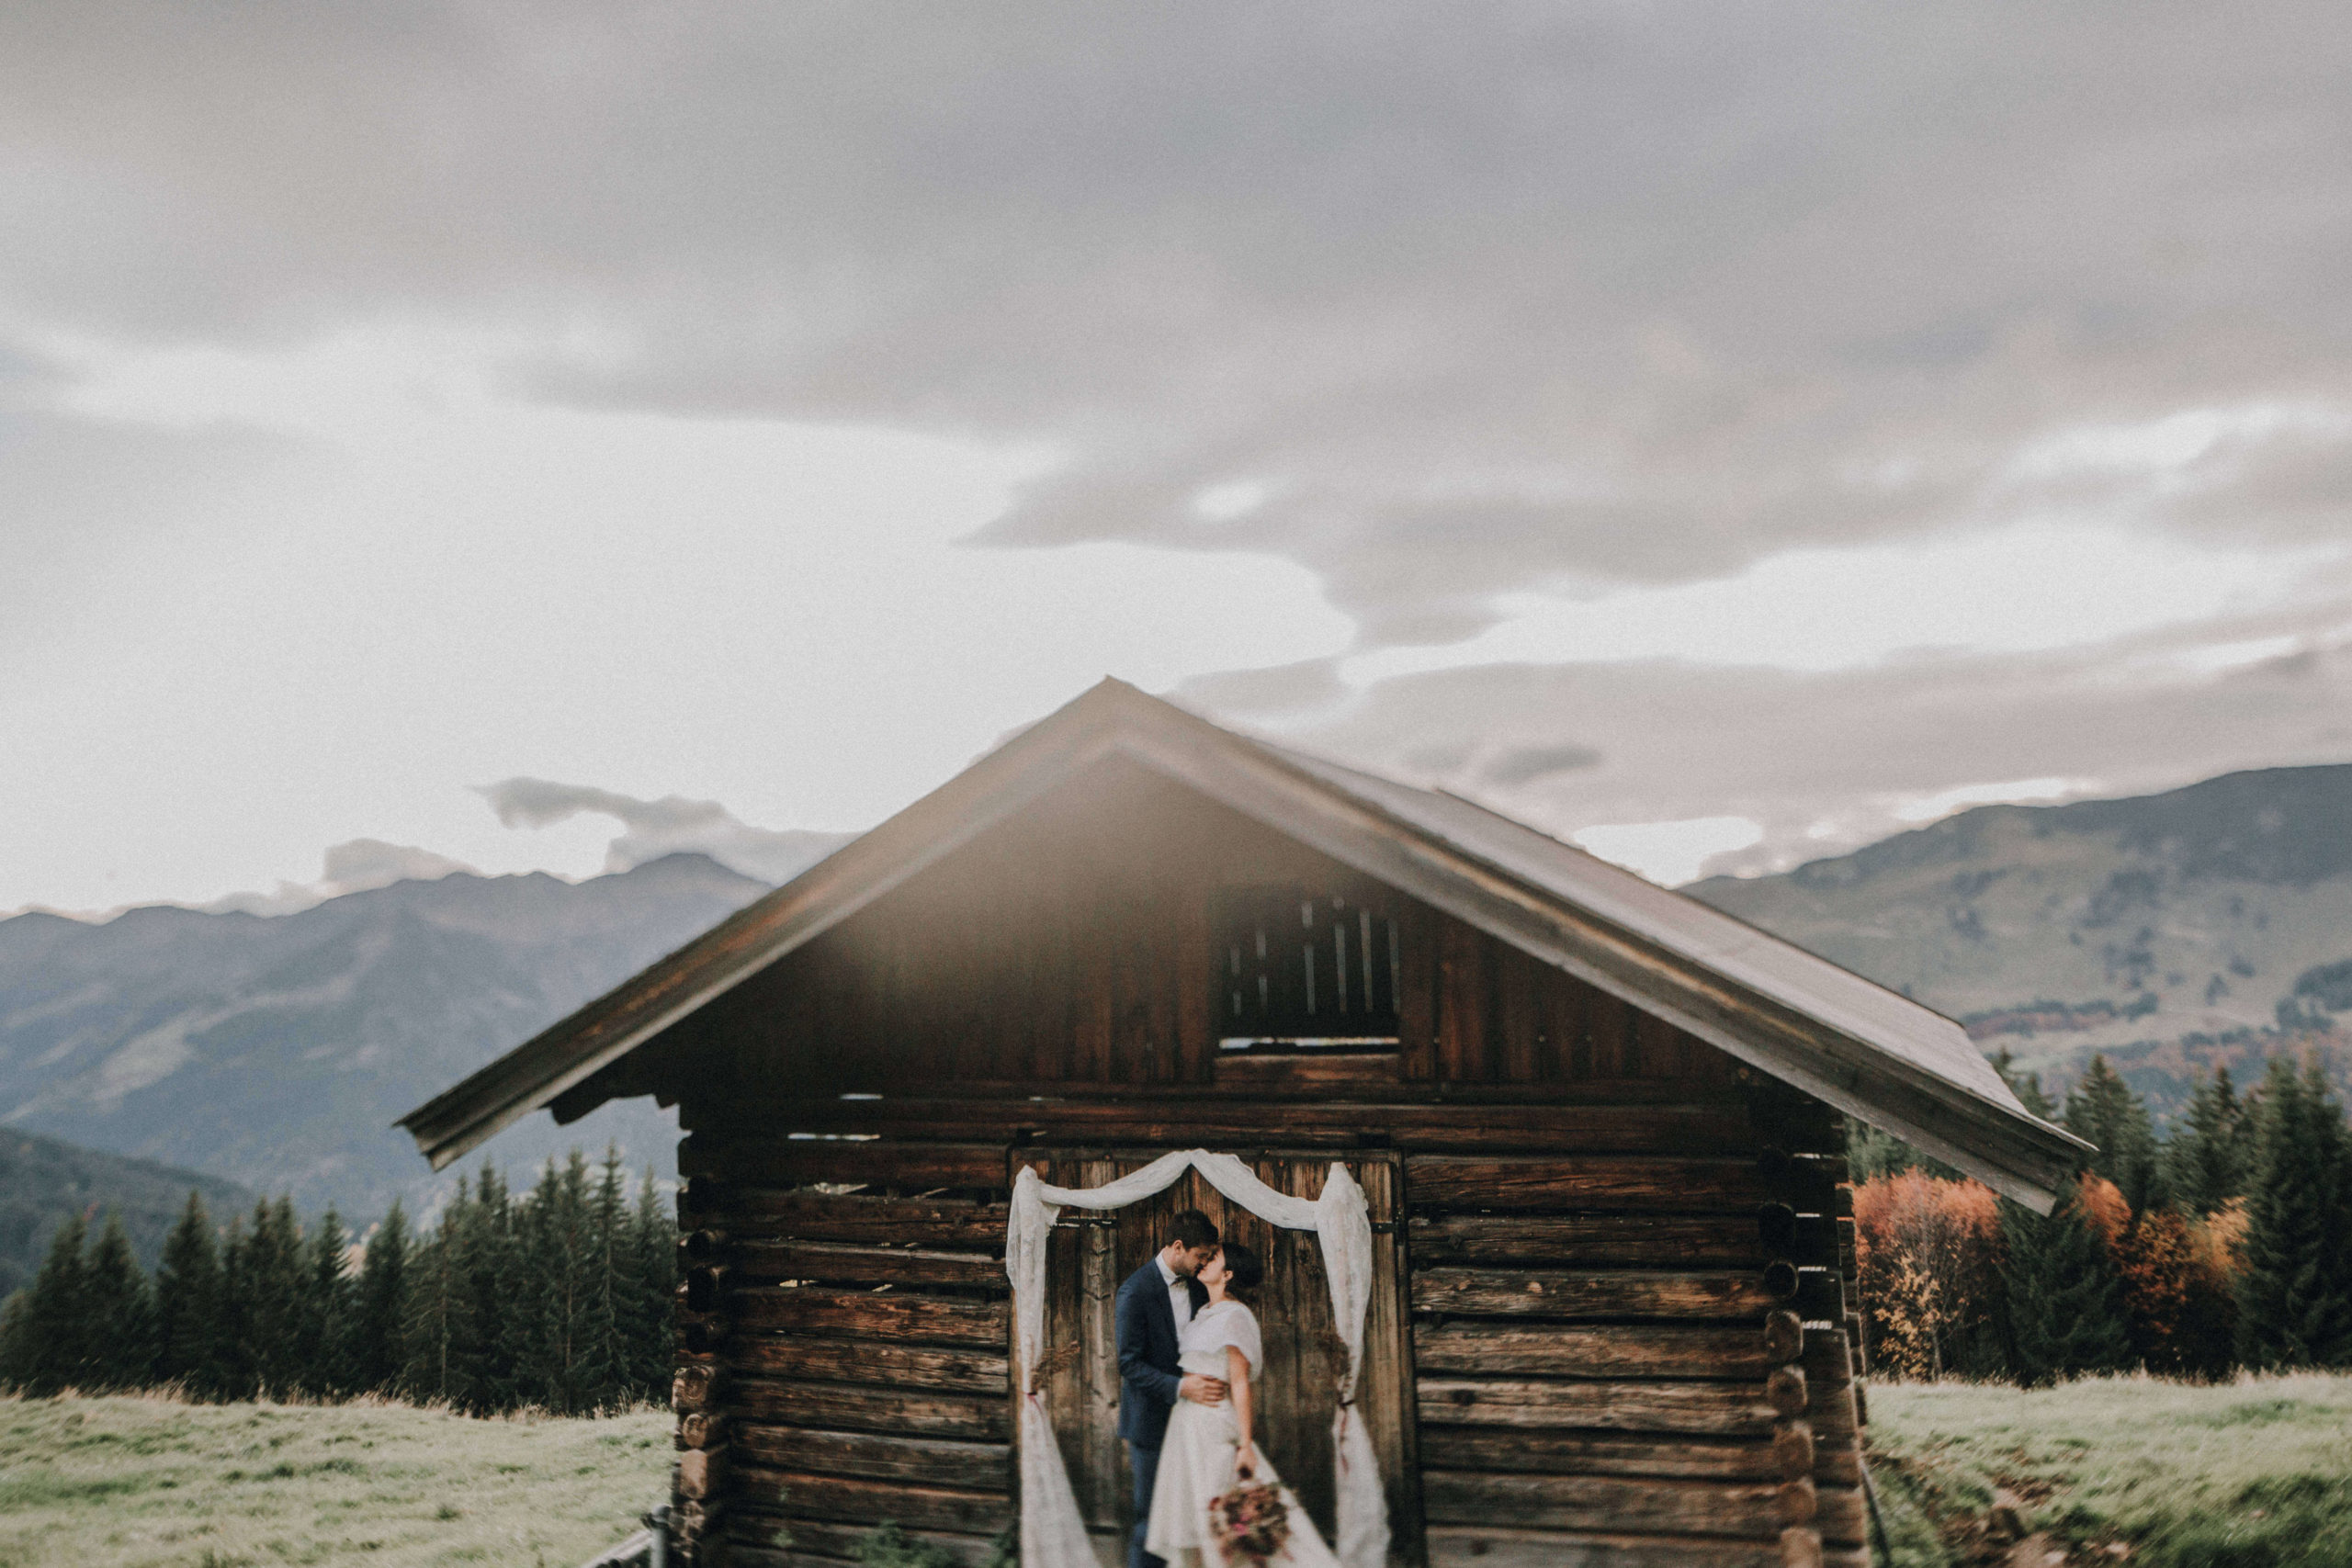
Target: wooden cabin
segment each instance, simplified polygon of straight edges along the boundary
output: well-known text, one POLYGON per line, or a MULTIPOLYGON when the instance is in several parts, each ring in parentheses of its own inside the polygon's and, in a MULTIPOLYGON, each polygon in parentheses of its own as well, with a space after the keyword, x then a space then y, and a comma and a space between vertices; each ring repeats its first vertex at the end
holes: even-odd
MULTIPOLYGON (((1059 1187, 1095 1187, 1174 1149, 1231 1152, 1276 1189, 1311 1198, 1341 1161, 1368 1201, 1375 1260, 1355 1411, 1370 1429, 1387 1499, 1391 1561, 1436 1568, 1737 1568, 1867 1562, 1861 1370, 1842 1117, 1872 1122, 2044 1212, 2084 1145, 2026 1112, 1955 1023, 1833 965, 1482 807, 1248 739, 1108 681, 830 858, 404 1119, 436 1168, 540 1107, 568 1122, 611 1098, 653 1094, 682 1119, 675 1527, 689 1562, 837 1568, 886 1519, 980 1565, 1020 1513, 1006 1238, 1009 1190, 1024 1166, 1059 1187)), ((1265 1444, 1329 1538, 1339 1342, 1314 1232, 1274 1231, 1193 1175, 1155 1200, 1102 1214, 1067 1209, 1049 1237, 1042 1395, 1102 1561, 1120 1562, 1126 1500, 1110 1299, 1177 1206, 1197 1206, 1267 1256, 1265 1444)))

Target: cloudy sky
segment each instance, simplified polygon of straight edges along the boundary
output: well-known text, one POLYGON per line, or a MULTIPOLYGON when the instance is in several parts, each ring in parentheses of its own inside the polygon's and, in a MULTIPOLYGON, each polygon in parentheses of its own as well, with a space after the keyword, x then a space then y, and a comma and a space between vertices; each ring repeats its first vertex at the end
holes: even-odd
POLYGON ((788 831, 865 827, 1107 671, 1298 743, 1471 793, 1668 880, 1827 853, 1973 801, 2157 789, 2239 766, 2352 760, 2352 32, 2341 6, 1240 5, 159 4, 44 0, 0 8, 0 908, 306 895, 453 864, 580 874, 697 842, 772 864, 788 831))

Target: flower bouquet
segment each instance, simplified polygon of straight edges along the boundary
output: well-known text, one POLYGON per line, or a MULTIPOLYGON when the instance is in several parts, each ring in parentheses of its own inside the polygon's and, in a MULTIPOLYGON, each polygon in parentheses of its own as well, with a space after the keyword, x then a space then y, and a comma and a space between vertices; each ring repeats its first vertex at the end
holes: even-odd
POLYGON ((1290 1529, 1288 1508, 1276 1487, 1265 1483, 1242 1481, 1212 1500, 1209 1506, 1211 1533, 1228 1564, 1249 1564, 1261 1568, 1283 1550, 1290 1529))

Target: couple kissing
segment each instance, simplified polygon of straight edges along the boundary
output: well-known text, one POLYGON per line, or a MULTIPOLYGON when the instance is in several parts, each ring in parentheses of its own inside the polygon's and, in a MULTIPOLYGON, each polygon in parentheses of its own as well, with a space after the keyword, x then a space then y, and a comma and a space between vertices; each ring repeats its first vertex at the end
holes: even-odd
POLYGON ((1133 1471, 1136 1522, 1129 1545, 1128 1568, 1203 1568, 1224 1561, 1211 1528, 1212 1502, 1241 1482, 1275 1487, 1290 1516, 1286 1542, 1270 1563, 1303 1568, 1337 1568, 1337 1561, 1254 1440, 1260 1427, 1254 1385, 1263 1371, 1263 1337, 1249 1299, 1263 1277, 1262 1261, 1240 1243, 1221 1243, 1216 1226, 1197 1209, 1176 1213, 1165 1225, 1159 1250, 1120 1286, 1114 1309, 1121 1385, 1118 1433, 1127 1445, 1133 1471))

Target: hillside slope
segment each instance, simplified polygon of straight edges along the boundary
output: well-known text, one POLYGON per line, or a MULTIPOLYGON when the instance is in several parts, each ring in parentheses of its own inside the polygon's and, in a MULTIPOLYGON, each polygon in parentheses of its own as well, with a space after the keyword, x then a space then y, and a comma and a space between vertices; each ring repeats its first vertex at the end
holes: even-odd
POLYGON ((0 1130, 0 1299, 30 1280, 59 1225, 76 1213, 89 1218, 95 1229, 107 1211, 117 1213, 142 1265, 152 1269, 191 1190, 198 1191, 217 1220, 251 1208, 256 1196, 247 1189, 218 1178, 148 1160, 127 1158, 22 1133, 0 1130))
POLYGON ((2162 795, 2048 807, 1990 806, 1775 876, 1704 880, 1683 890, 1961 1020, 1988 1050, 2007 1045, 2026 1066, 2064 1081, 2093 1049, 2106 1049, 2161 1111, 2179 1099, 2196 1069, 2214 1062, 2246 1063, 2328 1029, 2338 1012, 2352 1013, 2352 966, 2333 976, 2329 968, 2352 961, 2352 765, 2235 773, 2162 795))
MULTIPOLYGON (((278 918, 146 907, 96 925, 36 912, 0 922, 0 1123, 123 1154, 189 1167, 319 1209, 332 1201, 356 1220, 379 1215, 397 1193, 421 1197, 435 1185, 408 1138, 389 1125, 398 1116, 730 913, 766 889, 700 855, 680 854, 574 885, 543 874, 486 878, 466 873, 349 895, 278 918)), ((633 1165, 672 1166, 673 1120, 636 1101, 608 1108, 568 1129, 532 1117, 487 1149, 501 1164, 527 1163, 571 1145, 618 1141, 633 1165)))

